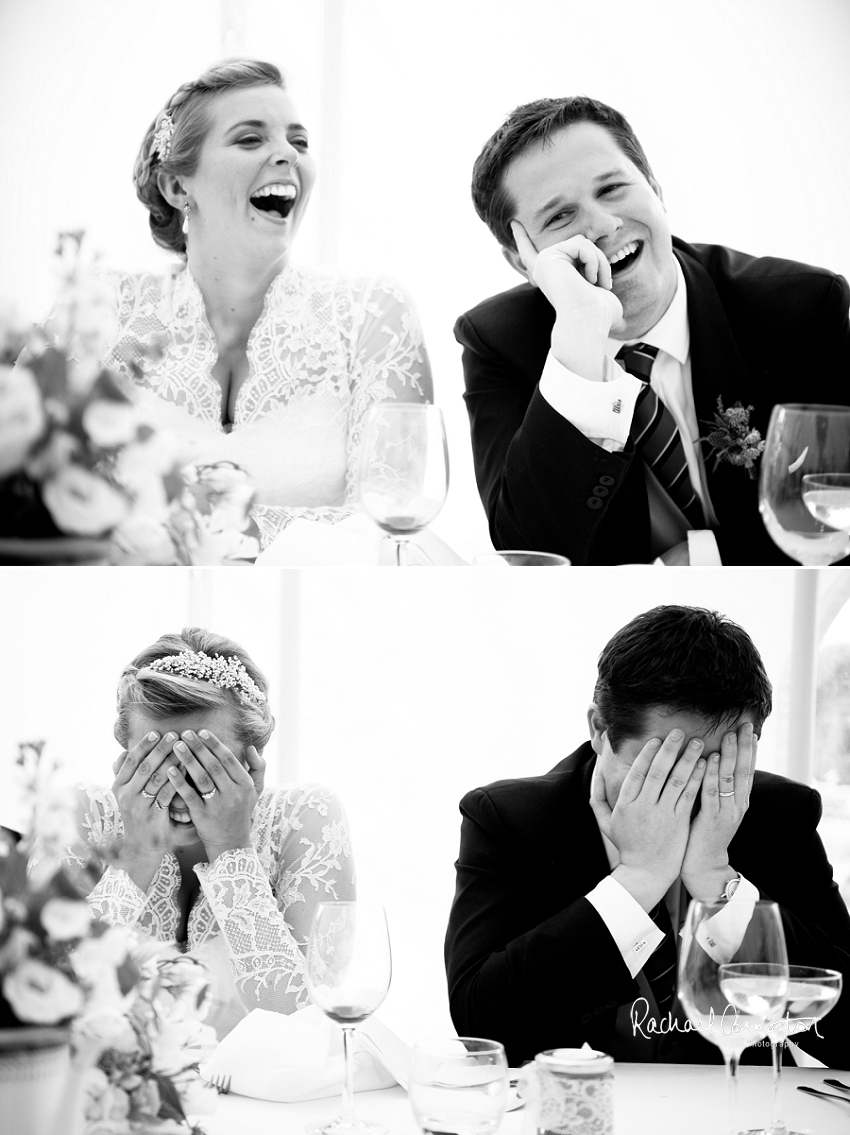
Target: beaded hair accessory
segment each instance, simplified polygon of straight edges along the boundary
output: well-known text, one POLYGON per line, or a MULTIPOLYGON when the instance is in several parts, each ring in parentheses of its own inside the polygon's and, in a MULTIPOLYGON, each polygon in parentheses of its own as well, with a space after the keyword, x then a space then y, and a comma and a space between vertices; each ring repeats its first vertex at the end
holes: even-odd
POLYGON ((163 114, 153 137, 151 145, 151 156, 158 154, 160 162, 167 161, 170 153, 171 143, 174 131, 174 125, 170 110, 166 110, 163 114))
POLYGON ((204 652, 183 651, 175 655, 169 655, 154 660, 146 665, 148 669, 176 674, 186 677, 207 682, 222 688, 235 688, 246 700, 259 705, 266 702, 266 696, 249 675, 243 663, 234 655, 226 658, 219 654, 211 657, 204 652))

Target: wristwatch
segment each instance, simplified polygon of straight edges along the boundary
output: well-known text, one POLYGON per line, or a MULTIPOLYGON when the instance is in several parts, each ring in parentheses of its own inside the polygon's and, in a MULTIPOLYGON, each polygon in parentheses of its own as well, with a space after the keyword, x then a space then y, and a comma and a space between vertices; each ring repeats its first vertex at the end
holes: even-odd
POLYGON ((723 893, 718 901, 727 902, 733 897, 741 881, 741 875, 739 874, 728 881, 726 885, 723 893))

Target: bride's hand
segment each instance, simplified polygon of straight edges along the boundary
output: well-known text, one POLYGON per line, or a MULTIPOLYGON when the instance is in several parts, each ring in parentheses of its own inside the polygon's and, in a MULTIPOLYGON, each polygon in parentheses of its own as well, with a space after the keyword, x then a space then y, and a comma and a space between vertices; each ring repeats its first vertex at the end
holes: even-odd
POLYGON ((255 746, 248 746, 245 751, 248 773, 254 785, 256 795, 254 804, 264 790, 264 782, 266 767, 266 763, 261 753, 257 750, 255 746))
POLYGON ((166 776, 166 768, 172 756, 172 747, 177 738, 175 733, 160 734, 154 731, 148 733, 130 750, 121 754, 114 766, 115 778, 112 789, 121 813, 124 836, 118 863, 144 891, 152 878, 167 845, 169 825, 168 806, 176 791, 166 776))
POLYGON ((223 851, 251 846, 251 818, 258 794, 257 780, 261 787, 265 764, 257 753, 250 773, 224 743, 208 730, 185 731, 172 749, 182 768, 168 768, 169 781, 185 802, 198 835, 203 843, 210 863, 223 851))

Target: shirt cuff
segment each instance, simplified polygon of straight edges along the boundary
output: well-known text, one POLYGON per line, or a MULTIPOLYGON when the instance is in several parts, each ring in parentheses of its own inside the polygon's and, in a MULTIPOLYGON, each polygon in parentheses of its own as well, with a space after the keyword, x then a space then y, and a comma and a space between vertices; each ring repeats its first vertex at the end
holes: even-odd
POLYGON ((740 882, 732 897, 714 916, 702 923, 697 929, 696 936, 702 947, 717 964, 723 964, 731 961, 743 940, 752 917, 753 908, 759 899, 759 889, 753 884, 740 875, 740 882))
POLYGON ((540 393, 556 412, 569 421, 586 437, 612 452, 624 449, 630 431, 635 403, 643 385, 638 378, 625 372, 610 356, 605 356, 602 382, 592 382, 568 370, 549 351, 539 385, 540 393))
POLYGON ((611 934, 619 950, 632 978, 636 977, 647 960, 663 940, 663 933, 628 891, 611 876, 606 876, 586 897, 597 911, 611 934))
POLYGON ((722 566, 722 562, 714 533, 709 528, 700 530, 689 530, 687 534, 689 561, 689 566, 714 567, 722 566))

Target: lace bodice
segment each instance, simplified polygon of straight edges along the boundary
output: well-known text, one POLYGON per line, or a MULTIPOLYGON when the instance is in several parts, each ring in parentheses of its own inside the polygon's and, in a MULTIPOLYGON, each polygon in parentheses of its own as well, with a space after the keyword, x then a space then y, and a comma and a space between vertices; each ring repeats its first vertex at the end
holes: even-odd
MULTIPOLYGON (((319 902, 354 898, 354 866, 345 816, 337 799, 325 787, 297 785, 263 792, 255 808, 252 823, 252 846, 221 854, 212 865, 203 862, 194 868, 202 889, 189 914, 186 948, 208 963, 213 977, 213 1004, 207 1019, 222 1036, 254 1007, 290 1014, 308 1003, 303 957, 313 913, 319 902)), ((103 864, 103 874, 88 898, 93 914, 113 924, 136 927, 161 941, 175 943, 180 914, 177 899, 181 878, 177 858, 166 852, 146 893, 134 884, 125 871, 103 864)), ((123 839, 123 827, 117 802, 109 789, 78 788, 80 841, 101 855, 123 839)), ((68 847, 67 859, 81 864, 86 847, 68 847)))
POLYGON ((170 430, 184 442, 186 461, 231 460, 247 468, 259 490, 256 517, 266 543, 295 517, 337 520, 353 512, 357 456, 366 414, 372 403, 396 399, 423 400, 430 389, 429 365, 417 316, 399 285, 388 278, 349 278, 287 266, 270 284, 262 312, 247 343, 248 373, 236 396, 232 430, 222 426, 222 389, 212 372, 219 353, 199 288, 185 265, 176 265, 164 275, 114 275, 116 322, 114 339, 103 361, 130 376, 131 360, 145 367, 138 398, 152 425, 170 430), (155 364, 145 360, 145 347, 162 343, 165 351, 155 364))

